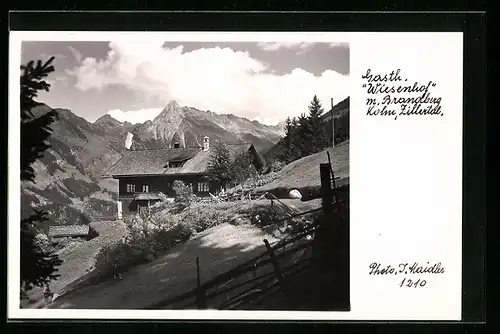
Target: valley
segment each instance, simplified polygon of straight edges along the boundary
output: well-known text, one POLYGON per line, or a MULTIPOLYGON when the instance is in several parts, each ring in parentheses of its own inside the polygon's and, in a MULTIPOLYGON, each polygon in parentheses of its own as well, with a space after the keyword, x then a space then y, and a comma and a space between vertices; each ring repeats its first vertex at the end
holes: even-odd
MULTIPOLYGON (((51 148, 44 152, 43 157, 33 164, 37 183, 23 183, 21 191, 22 209, 22 217, 27 217, 34 208, 41 209, 49 213, 50 219, 49 224, 88 224, 95 217, 110 217, 116 214, 117 184, 116 180, 104 177, 107 169, 119 160, 126 149, 125 144, 127 136, 133 137, 131 149, 154 149, 171 147, 173 137, 181 141, 183 146, 195 147, 201 144, 203 136, 232 143, 252 142, 258 150, 262 152, 272 147, 279 139, 283 129, 262 124, 232 115, 221 115, 208 111, 202 111, 189 107, 183 107, 172 100, 154 120, 136 124, 121 122, 106 114, 92 123, 66 109, 56 109, 59 117, 51 126, 53 132, 49 140, 51 148)), ((41 115, 51 110, 49 106, 41 104, 32 110, 34 115, 41 115)))

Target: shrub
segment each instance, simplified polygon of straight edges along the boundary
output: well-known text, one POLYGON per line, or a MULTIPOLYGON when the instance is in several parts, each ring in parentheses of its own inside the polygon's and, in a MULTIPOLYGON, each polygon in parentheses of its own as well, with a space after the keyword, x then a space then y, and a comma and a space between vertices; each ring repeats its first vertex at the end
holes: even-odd
POLYGON ((281 170, 285 165, 285 163, 279 160, 274 160, 270 166, 270 172, 277 172, 281 170))
POLYGON ((110 277, 116 273, 125 271, 127 267, 129 268, 140 263, 142 259, 136 252, 135 254, 133 250, 125 241, 121 241, 113 245, 108 245, 100 249, 100 250, 96 256, 94 267, 97 274, 104 278, 110 277))
POLYGON ((255 205, 248 207, 243 206, 238 209, 238 213, 243 217, 249 218, 252 223, 260 227, 272 224, 278 220, 282 219, 286 217, 285 213, 280 210, 275 206, 271 206, 267 204, 261 204, 255 205))
POLYGON ((48 237, 45 233, 39 233, 35 236, 35 240, 34 244, 40 249, 45 252, 49 252, 53 251, 53 249, 50 241, 48 237))
POLYGON ((225 211, 218 208, 217 205, 198 205, 200 206, 191 207, 183 212, 181 216, 182 224, 192 231, 198 233, 203 231, 212 226, 217 225, 229 220, 225 211))
POLYGON ((175 193, 175 202, 179 210, 183 210, 185 208, 190 206, 195 200, 195 195, 193 194, 193 190, 190 186, 185 184, 183 181, 177 180, 176 180, 173 185, 173 190, 175 193))
POLYGON ((192 231, 186 225, 169 221, 162 224, 157 224, 153 219, 145 220, 138 217, 134 218, 126 218, 125 222, 127 226, 128 235, 119 242, 101 249, 95 259, 95 269, 98 274, 104 278, 113 276, 115 274, 124 272, 137 265, 151 261, 157 258, 158 256, 172 247, 178 242, 182 240, 187 240, 192 235, 192 231))

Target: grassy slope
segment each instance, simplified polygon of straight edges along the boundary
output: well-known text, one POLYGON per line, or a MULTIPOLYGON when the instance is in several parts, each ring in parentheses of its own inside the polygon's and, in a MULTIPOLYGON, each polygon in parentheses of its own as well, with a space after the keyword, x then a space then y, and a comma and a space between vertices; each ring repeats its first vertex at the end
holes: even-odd
POLYGON ((196 237, 184 243, 179 244, 162 257, 150 263, 139 266, 125 273, 122 280, 112 280, 59 297, 49 308, 130 309, 141 308, 188 291, 196 287, 196 257, 200 257, 200 275, 203 282, 266 250, 262 239, 267 239, 272 243, 278 241, 255 226, 247 225, 235 226, 228 224, 222 224, 202 232, 196 237))
MULTIPOLYGON (((49 307, 60 308, 80 308, 84 307, 95 308, 143 307, 157 299, 178 294, 193 288, 193 283, 196 277, 195 258, 199 256, 202 266, 202 280, 206 281, 212 277, 263 251, 263 239, 267 238, 271 243, 276 241, 280 234, 271 237, 276 231, 252 226, 248 214, 260 207, 270 205, 270 200, 249 201, 214 204, 196 204, 192 208, 200 207, 203 212, 223 212, 225 217, 224 221, 230 221, 235 217, 241 217, 240 225, 236 226, 224 223, 202 232, 192 239, 176 246, 156 261, 136 267, 125 273, 123 282, 113 280, 101 283, 92 282, 92 272, 85 272, 91 265, 93 256, 97 253, 98 246, 102 246, 105 240, 98 242, 90 241, 87 246, 83 245, 68 250, 64 257, 66 262, 61 271, 62 276, 53 291, 61 293, 65 290, 69 293, 60 297, 49 307), (103 294, 109 296, 104 300, 99 300, 103 294), (73 276, 65 274, 71 272, 73 276)), ((306 203, 296 200, 285 199, 285 204, 297 211, 306 211, 319 206, 321 201, 311 201, 306 203)), ((101 237, 110 236, 120 236, 121 225, 103 225, 110 230, 99 230, 101 237)))
MULTIPOLYGON (((51 290, 55 293, 61 294, 64 289, 71 283, 83 276, 93 265, 95 256, 102 247, 118 241, 126 232, 125 225, 121 222, 117 221, 115 222, 104 222, 92 223, 91 225, 99 234, 99 236, 87 242, 76 242, 67 246, 59 251, 59 255, 63 262, 59 268, 58 274, 61 275, 56 281, 52 281, 51 286, 51 290)), ((22 307, 36 308, 42 305, 42 288, 36 288, 28 293, 29 298, 35 302, 30 305, 24 301, 22 307)))
POLYGON ((340 182, 346 182, 349 177, 349 141, 345 141, 334 148, 330 148, 321 152, 297 160, 287 165, 278 172, 279 176, 277 179, 256 189, 257 192, 275 192, 279 189, 283 189, 286 191, 293 189, 303 189, 320 186, 320 179, 319 164, 328 162, 327 150, 330 154, 331 160, 333 170, 336 176, 341 178, 340 182))

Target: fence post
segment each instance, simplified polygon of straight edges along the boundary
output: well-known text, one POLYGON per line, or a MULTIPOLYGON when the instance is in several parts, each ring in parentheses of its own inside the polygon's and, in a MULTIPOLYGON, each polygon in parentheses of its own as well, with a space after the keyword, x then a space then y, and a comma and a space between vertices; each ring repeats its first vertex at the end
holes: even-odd
POLYGON ((278 282, 281 291, 284 297, 287 302, 290 302, 291 298, 291 297, 288 292, 285 279, 283 276, 279 267, 279 264, 274 253, 274 252, 267 239, 264 239, 264 241, 266 248, 271 260, 278 282))
POLYGON ((337 225, 335 229, 337 236, 336 240, 338 244, 337 257, 337 271, 338 275, 336 275, 335 283, 338 288, 337 294, 338 298, 338 303, 335 305, 337 310, 342 311, 350 311, 350 263, 349 265, 350 257, 350 223, 349 212, 348 191, 343 191, 338 195, 342 197, 342 203, 337 204, 338 208, 336 214, 338 217, 336 220, 337 225))
POLYGON ((320 164, 320 177, 321 183, 322 203, 322 207, 326 218, 330 216, 333 211, 333 203, 331 177, 331 172, 329 164, 320 164))
POLYGON ((333 201, 334 195, 332 188, 332 173, 329 164, 321 164, 320 169, 322 200, 322 204, 324 212, 324 218, 316 234, 318 238, 317 268, 319 277, 325 278, 324 292, 320 291, 319 299, 321 304, 331 310, 344 311, 349 310, 350 289, 349 282, 349 215, 347 203, 335 203, 338 209, 335 213, 333 211, 334 205, 333 201))
POLYGON ((206 304, 205 291, 201 289, 200 276, 200 272, 199 257, 196 258, 197 274, 197 287, 196 302, 198 309, 206 309, 206 304))

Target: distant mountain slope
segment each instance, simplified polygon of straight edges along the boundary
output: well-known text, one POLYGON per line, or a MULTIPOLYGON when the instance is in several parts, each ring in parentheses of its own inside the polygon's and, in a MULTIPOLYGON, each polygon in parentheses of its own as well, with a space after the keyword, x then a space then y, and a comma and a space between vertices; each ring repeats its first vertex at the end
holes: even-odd
MULTIPOLYGON (((43 157, 33 164, 36 176, 36 183, 24 182, 21 188, 21 211, 22 217, 29 215, 34 207, 49 212, 50 224, 85 224, 89 222, 90 216, 114 215, 116 211, 114 200, 116 196, 114 186, 108 182, 100 181, 97 177, 102 169, 117 161, 121 156, 123 148, 121 134, 112 135, 103 126, 93 124, 65 109, 56 109, 59 118, 50 126, 53 132, 49 140, 51 147, 43 153, 43 157)), ((52 109, 48 106, 43 104, 32 109, 33 114, 41 115, 52 109)))
POLYGON ((210 140, 219 140, 230 143, 246 142, 251 141, 258 151, 264 151, 273 146, 279 139, 283 132, 279 127, 267 126, 255 121, 251 121, 245 118, 238 117, 231 114, 219 114, 209 111, 203 111, 190 107, 182 107, 176 102, 172 100, 155 119, 136 126, 132 131, 136 148, 150 147, 152 146, 156 148, 172 145, 172 140, 175 134, 180 140, 181 146, 188 147, 192 147, 202 145, 204 136, 210 137, 210 140))
MULTIPOLYGON (((36 175, 36 184, 26 183, 22 184, 22 213, 25 217, 34 207, 44 209, 50 213, 52 223, 63 224, 88 223, 89 216, 112 215, 116 210, 114 202, 117 189, 116 181, 99 178, 107 169, 120 159, 125 149, 125 140, 129 132, 133 134, 133 149, 168 147, 172 142, 174 135, 186 146, 194 146, 201 145, 204 136, 209 136, 213 140, 219 139, 230 143, 251 142, 261 151, 273 146, 280 138, 280 128, 265 125, 232 115, 220 115, 187 107, 180 107, 176 102, 170 102, 154 120, 139 124, 120 122, 109 115, 105 115, 92 123, 66 109, 56 109, 59 117, 51 126, 53 132, 49 140, 51 148, 44 152, 44 156, 33 165, 36 175)), ((42 104, 31 110, 36 115, 41 115, 51 110, 49 106, 42 104)))

